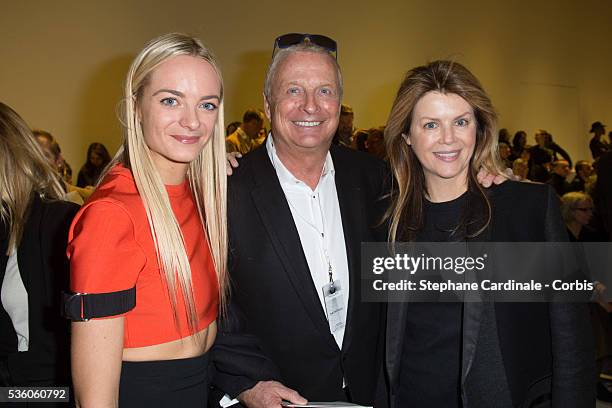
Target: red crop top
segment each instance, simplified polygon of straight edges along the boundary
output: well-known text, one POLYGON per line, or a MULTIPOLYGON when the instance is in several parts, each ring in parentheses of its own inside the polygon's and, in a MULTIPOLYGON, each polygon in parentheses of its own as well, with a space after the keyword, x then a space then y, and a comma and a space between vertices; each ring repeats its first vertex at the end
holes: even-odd
MULTIPOLYGON (((74 218, 69 234, 68 256, 70 260, 71 276, 71 291, 83 293, 104 293, 120 291, 136 287, 136 306, 125 315, 124 348, 130 348, 147 346, 173 341, 191 335, 187 321, 187 314, 180 289, 177 296, 178 328, 174 321, 170 300, 160 269, 146 213, 130 171, 118 164, 108 174, 94 193, 74 218)), ((192 282, 198 319, 198 331, 204 329, 217 318, 219 298, 219 286, 208 244, 187 179, 182 185, 166 186, 173 211, 182 231, 191 268, 192 282)))

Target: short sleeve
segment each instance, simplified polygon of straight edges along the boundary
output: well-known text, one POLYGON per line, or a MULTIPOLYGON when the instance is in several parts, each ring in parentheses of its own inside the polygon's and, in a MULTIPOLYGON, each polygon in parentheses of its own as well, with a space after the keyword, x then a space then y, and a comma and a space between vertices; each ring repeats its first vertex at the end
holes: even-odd
POLYGON ((106 293, 126 290, 135 286, 139 274, 146 264, 146 256, 136 239, 134 223, 128 211, 119 204, 111 201, 102 200, 91 202, 78 213, 70 228, 67 254, 70 261, 71 291, 82 293, 106 293))

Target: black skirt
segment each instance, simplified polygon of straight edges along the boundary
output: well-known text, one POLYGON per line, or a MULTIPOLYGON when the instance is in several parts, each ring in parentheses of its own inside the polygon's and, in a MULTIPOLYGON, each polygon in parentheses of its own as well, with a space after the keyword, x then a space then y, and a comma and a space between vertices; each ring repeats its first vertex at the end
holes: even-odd
POLYGON ((123 362, 120 380, 119 403, 119 408, 144 407, 150 408, 157 407, 201 407, 206 406, 208 395, 208 388, 209 352, 204 355, 192 358, 172 360, 136 362, 123 362))

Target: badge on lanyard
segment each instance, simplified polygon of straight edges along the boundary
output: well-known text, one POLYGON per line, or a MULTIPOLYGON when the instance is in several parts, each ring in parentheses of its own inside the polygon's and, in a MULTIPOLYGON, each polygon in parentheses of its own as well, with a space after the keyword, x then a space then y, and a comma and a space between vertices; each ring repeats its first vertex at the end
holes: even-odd
POLYGON ((330 327, 330 331, 334 334, 345 327, 344 314, 344 303, 343 299, 344 295, 340 280, 336 280, 326 284, 322 288, 325 304, 326 312, 326 316, 330 327))

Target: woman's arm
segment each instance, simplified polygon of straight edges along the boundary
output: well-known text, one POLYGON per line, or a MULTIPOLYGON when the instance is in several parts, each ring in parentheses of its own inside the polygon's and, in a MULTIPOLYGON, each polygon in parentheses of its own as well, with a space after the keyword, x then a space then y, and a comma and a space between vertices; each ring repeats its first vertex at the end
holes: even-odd
POLYGON ((95 407, 118 407, 119 382, 121 370, 124 335, 124 317, 72 323, 72 334, 71 357, 72 375, 77 406, 86 408, 95 407))

